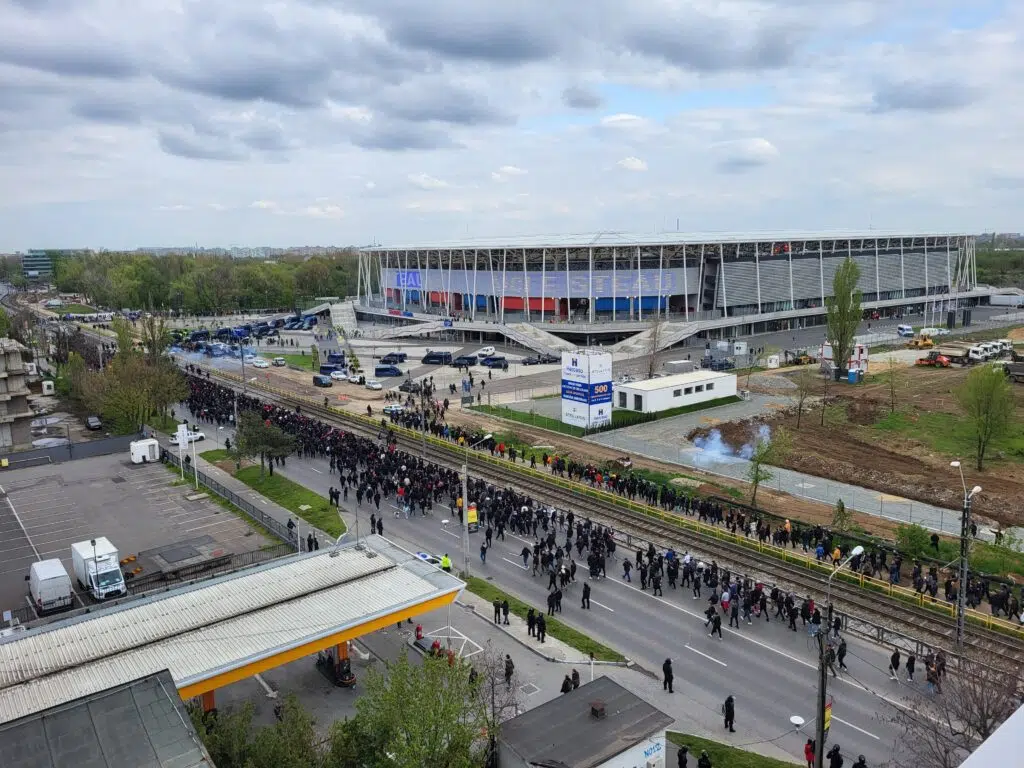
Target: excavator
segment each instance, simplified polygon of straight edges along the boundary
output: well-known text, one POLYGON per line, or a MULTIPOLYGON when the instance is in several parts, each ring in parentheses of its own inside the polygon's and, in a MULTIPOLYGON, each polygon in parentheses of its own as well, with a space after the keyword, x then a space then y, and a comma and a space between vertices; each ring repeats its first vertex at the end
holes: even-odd
POLYGON ((934 346, 934 342, 928 335, 922 335, 908 341, 906 345, 907 349, 930 349, 934 346))
POLYGON ((791 350, 785 350, 784 355, 784 362, 788 365, 807 365, 816 362, 816 359, 810 354, 806 348, 791 350))

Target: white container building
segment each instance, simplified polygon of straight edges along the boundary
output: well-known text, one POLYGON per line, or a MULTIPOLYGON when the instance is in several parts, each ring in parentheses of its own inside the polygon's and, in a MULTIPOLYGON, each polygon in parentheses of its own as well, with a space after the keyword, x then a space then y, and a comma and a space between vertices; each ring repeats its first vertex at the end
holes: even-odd
POLYGON ((705 370, 699 370, 694 372, 671 375, 642 381, 616 385, 613 404, 616 409, 648 413, 655 413, 684 406, 688 406, 737 395, 737 378, 735 374, 705 370))

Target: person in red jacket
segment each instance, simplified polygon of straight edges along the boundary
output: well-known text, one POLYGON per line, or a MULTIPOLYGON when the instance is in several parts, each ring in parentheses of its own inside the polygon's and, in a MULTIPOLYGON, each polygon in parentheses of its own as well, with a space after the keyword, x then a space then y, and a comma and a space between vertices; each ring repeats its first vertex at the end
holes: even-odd
POLYGON ((808 738, 804 748, 804 752, 807 768, 814 768, 815 754, 815 744, 812 739, 808 738))

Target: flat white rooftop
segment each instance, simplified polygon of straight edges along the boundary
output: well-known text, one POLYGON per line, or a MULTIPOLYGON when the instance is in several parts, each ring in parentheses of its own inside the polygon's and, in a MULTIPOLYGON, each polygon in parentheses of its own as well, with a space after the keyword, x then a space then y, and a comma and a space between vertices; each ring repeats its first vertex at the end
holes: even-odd
POLYGON ((677 374, 634 382, 614 385, 617 390, 652 391, 727 379, 736 379, 735 374, 706 370, 702 369, 688 373, 677 374))

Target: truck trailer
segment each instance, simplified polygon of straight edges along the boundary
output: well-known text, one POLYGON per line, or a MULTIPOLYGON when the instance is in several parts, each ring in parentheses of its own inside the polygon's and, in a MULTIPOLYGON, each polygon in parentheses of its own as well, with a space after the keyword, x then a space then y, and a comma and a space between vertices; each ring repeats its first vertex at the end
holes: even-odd
POLYGON ((72 561, 75 577, 81 587, 97 600, 104 600, 127 595, 127 590, 123 575, 120 568, 119 553, 116 547, 105 537, 98 538, 72 544, 72 561))

